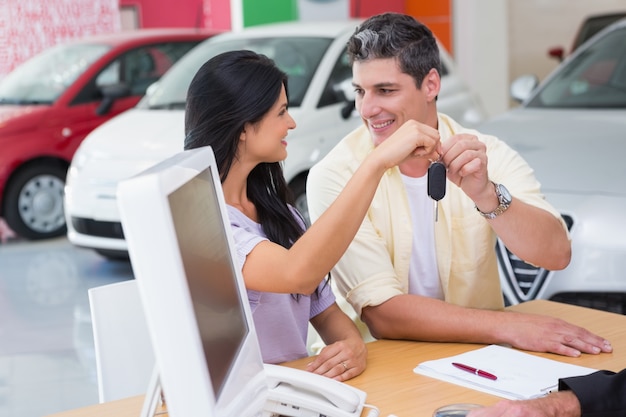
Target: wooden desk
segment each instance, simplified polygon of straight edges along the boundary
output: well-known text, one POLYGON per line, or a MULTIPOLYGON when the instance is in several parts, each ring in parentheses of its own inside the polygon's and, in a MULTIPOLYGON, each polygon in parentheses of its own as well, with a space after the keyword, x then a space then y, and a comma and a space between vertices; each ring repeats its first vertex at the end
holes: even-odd
MULTIPOLYGON (((368 344, 368 365, 363 374, 346 382, 367 392, 367 403, 377 406, 382 417, 394 414, 399 417, 430 417, 434 409, 439 406, 451 403, 469 402, 487 405, 495 403, 501 398, 413 373, 413 368, 423 361, 455 355, 471 349, 475 349, 478 345, 454 343, 435 343, 380 340, 368 344)), ((537 355, 592 368, 618 371, 626 367, 626 316, 542 300, 536 300, 507 308, 507 310, 548 315, 558 317, 583 327, 610 340, 614 349, 613 354, 587 355, 577 358, 570 358, 552 354, 537 354, 537 355)), ((143 395, 60 413, 48 417, 102 417, 106 416, 127 417, 137 417, 142 407, 143 395)), ((309 358, 305 358, 285 364, 287 366, 303 369, 309 358)))

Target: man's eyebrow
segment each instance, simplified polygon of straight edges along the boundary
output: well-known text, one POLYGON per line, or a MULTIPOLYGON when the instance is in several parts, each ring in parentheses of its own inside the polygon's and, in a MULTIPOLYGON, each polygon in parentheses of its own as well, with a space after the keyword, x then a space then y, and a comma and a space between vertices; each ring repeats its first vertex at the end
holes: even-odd
MULTIPOLYGON (((393 87, 397 86, 397 83, 391 82, 381 82, 373 85, 373 87, 378 89, 383 88, 393 87)), ((360 87, 360 85, 354 82, 352 82, 352 85, 355 87, 360 87)))

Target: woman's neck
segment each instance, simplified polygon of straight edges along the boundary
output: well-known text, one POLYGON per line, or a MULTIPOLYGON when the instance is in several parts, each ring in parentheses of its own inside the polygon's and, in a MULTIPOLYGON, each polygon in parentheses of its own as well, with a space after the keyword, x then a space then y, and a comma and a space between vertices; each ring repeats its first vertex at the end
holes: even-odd
POLYGON ((222 184, 222 188, 224 193, 224 197, 227 204, 236 208, 248 217, 256 222, 258 220, 257 215, 256 208, 253 203, 249 200, 247 193, 247 175, 244 176, 235 169, 230 171, 226 179, 222 184))

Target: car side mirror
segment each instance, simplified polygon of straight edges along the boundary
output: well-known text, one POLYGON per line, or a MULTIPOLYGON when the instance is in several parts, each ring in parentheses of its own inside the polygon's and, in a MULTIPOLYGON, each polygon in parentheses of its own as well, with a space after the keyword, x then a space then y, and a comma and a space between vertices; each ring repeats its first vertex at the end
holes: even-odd
POLYGON ((341 109, 341 115, 343 119, 348 119, 351 115, 355 108, 355 100, 356 96, 352 82, 352 78, 348 78, 334 85, 334 89, 337 94, 345 101, 345 105, 341 109))
POLYGON ((556 47, 550 48, 548 51, 548 56, 557 60, 560 62, 562 62, 564 58, 565 52, 563 47, 558 46, 556 47))
POLYGON ((129 96, 131 92, 130 88, 127 84, 123 83, 107 85, 100 87, 100 91, 103 97, 102 101, 96 110, 96 114, 100 116, 105 114, 109 112, 115 100, 125 97, 129 96))
POLYGON ((342 96, 344 100, 349 102, 355 100, 356 96, 352 82, 352 78, 348 78, 334 85, 334 90, 342 96))
POLYGON ((511 85, 510 90, 511 97, 518 102, 522 102, 528 98, 539 83, 538 78, 534 75, 523 75, 514 80, 511 85))

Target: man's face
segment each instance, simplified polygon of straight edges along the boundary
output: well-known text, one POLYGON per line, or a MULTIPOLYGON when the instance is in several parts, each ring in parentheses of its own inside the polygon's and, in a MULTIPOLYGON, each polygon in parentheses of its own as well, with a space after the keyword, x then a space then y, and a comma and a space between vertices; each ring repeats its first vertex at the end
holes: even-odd
POLYGON ((353 82, 356 93, 356 108, 365 124, 369 130, 375 145, 379 144, 393 133, 408 120, 412 119, 427 124, 428 106, 428 95, 425 88, 418 89, 413 78, 409 75, 400 71, 395 58, 387 59, 376 59, 365 61, 355 61, 353 65, 353 82))

